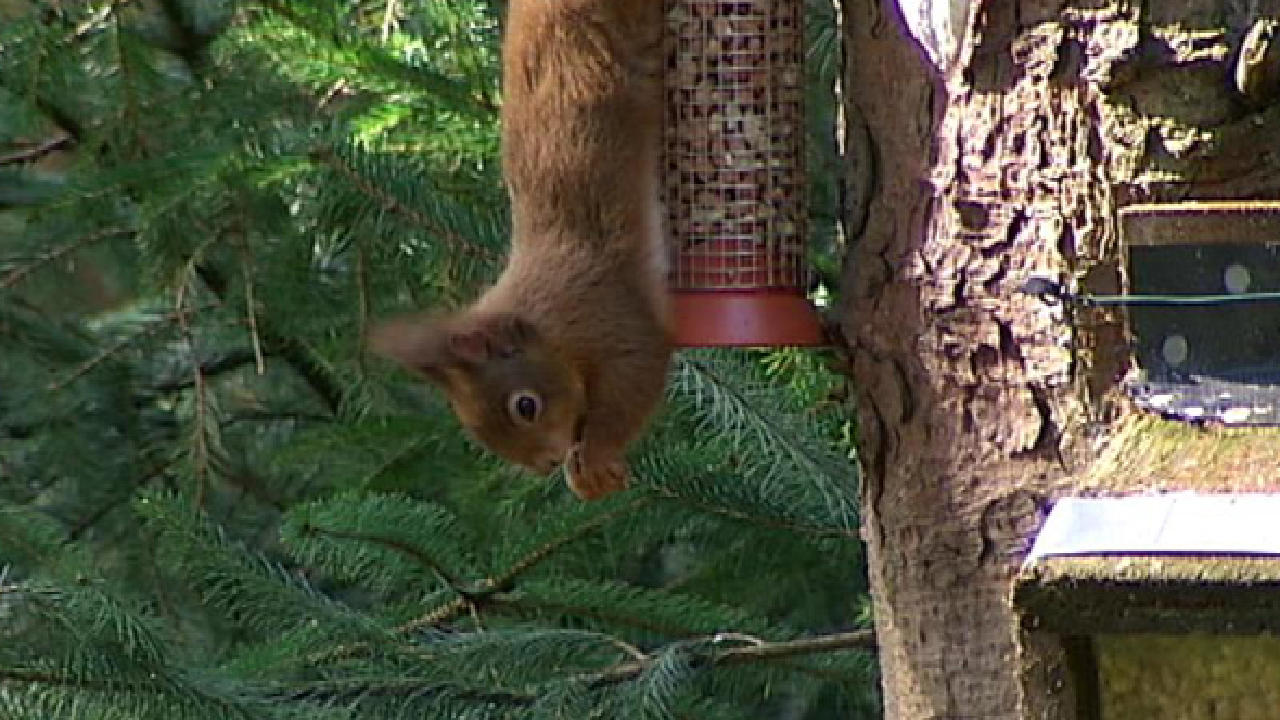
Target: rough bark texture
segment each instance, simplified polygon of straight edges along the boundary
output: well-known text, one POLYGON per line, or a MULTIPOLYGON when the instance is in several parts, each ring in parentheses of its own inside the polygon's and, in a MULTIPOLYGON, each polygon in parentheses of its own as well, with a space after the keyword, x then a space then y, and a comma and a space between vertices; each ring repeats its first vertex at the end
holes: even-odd
POLYGON ((1116 425, 1130 413, 1114 382, 1128 360, 1121 319, 1115 312, 1066 313, 1017 289, 1031 277, 1045 277, 1082 291, 1110 293, 1125 287, 1114 209, 1125 202, 1275 194, 1280 146, 1274 48, 1242 54, 1252 29, 1277 14, 1273 3, 1224 0, 1021 0, 981 1, 955 70, 940 78, 907 36, 891 0, 853 0, 845 5, 849 261, 844 326, 860 394, 860 446, 866 471, 864 512, 887 716, 907 720, 938 718, 1076 718, 1072 661, 1055 634, 1021 633, 1009 600, 1012 580, 1053 498, 1087 488, 1123 493, 1134 485, 1098 483, 1094 459, 1106 455, 1116 425))

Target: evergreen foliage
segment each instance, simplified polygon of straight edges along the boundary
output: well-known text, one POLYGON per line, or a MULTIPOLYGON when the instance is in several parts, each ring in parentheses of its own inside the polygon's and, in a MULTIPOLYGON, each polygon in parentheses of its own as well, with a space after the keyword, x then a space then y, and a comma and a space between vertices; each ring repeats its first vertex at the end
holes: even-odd
MULTIPOLYGON (((876 715, 856 514, 857 488, 841 379, 824 369, 829 358, 811 351, 685 352, 673 363, 667 406, 632 455, 637 487, 593 504, 574 500, 560 478, 531 478, 485 455, 467 441, 437 393, 360 351, 370 321, 406 309, 463 303, 500 269, 509 225, 497 159, 501 4, 492 0, 165 0, 68 3, 0 0, 0 718, 856 718, 876 715)), ((815 244, 833 266, 836 167, 830 124, 814 123, 815 244)), ((817 119, 832 117, 836 46, 830 2, 813 0, 812 101, 817 119)))

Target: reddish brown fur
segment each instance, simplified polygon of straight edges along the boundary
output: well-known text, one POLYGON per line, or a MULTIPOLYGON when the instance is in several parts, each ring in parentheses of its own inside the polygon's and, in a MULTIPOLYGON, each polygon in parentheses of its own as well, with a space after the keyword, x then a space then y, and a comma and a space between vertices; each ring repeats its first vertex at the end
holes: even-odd
POLYGON ((453 316, 392 321, 375 332, 373 344, 378 351, 420 371, 444 388, 460 420, 488 447, 512 461, 545 473, 565 459, 571 488, 582 498, 594 498, 625 487, 628 475, 621 456, 661 399, 670 352, 657 176, 661 112, 661 0, 511 0, 504 51, 503 162, 512 202, 513 232, 511 256, 501 277, 472 307, 453 316), (508 400, 517 391, 536 391, 544 408, 536 424, 513 422, 508 400))

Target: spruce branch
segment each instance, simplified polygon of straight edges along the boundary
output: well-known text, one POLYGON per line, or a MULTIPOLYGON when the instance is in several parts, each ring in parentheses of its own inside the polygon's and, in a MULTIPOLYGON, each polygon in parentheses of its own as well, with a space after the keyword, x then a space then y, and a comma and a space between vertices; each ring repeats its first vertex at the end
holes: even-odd
MULTIPOLYGON (((864 629, 775 642, 754 641, 744 646, 724 648, 728 642, 742 642, 745 636, 734 633, 720 633, 679 643, 690 669, 694 670, 741 665, 781 662, 827 653, 855 650, 873 651, 876 646, 874 631, 864 629)), ((368 693, 395 695, 419 695, 447 691, 453 695, 522 708, 534 704, 541 695, 537 692, 489 688, 485 690, 424 678, 401 677, 395 680, 359 678, 341 681, 308 682, 297 692, 309 695, 345 686, 347 694, 358 690, 368 693)), ((598 689, 630 682, 652 671, 668 658, 665 651, 641 652, 634 647, 614 645, 632 659, 598 670, 577 674, 541 685, 578 685, 598 689), (643 659, 634 657, 639 651, 643 659)))
POLYGON ((133 498, 139 489, 168 472, 180 458, 176 456, 140 476, 131 484, 126 493, 122 493, 112 499, 78 522, 67 534, 66 543, 73 543, 79 539, 81 535, 93 527, 113 510, 133 498))
MULTIPOLYGON (((149 682, 122 680, 115 678, 91 678, 77 677, 65 672, 39 671, 20 668, 0 668, 0 685, 9 682, 31 685, 63 687, 98 692, 123 693, 164 697, 168 695, 175 705, 182 705, 181 698, 172 696, 183 691, 204 705, 216 708, 221 716, 250 719, 256 717, 245 708, 225 698, 219 697, 181 680, 153 673, 149 682)), ((119 710, 120 702, 117 698, 113 703, 114 709, 119 710)))
POLYGON ((396 632, 407 633, 442 624, 453 619, 473 603, 481 604, 495 593, 511 589, 516 580, 555 552, 595 531, 611 521, 632 513, 651 502, 649 497, 639 497, 613 510, 595 516, 567 532, 531 550, 511 565, 503 572, 480 581, 476 586, 465 595, 447 603, 410 622, 396 628, 396 632))
POLYGON ((489 582, 490 593, 511 589, 512 582, 541 562, 553 553, 578 540, 618 518, 626 516, 651 503, 651 498, 640 496, 610 511, 596 515, 567 532, 535 548, 513 564, 504 572, 489 582))
POLYGON ((331 423, 334 419, 327 415, 297 411, 282 411, 257 410, 238 412, 223 417, 222 425, 233 425, 239 423, 262 422, 268 423, 279 422, 304 423, 331 423))
MULTIPOLYGON (((80 364, 65 376, 50 383, 47 389, 52 393, 63 389, 101 364, 140 340, 147 338, 177 322, 181 315, 174 311, 160 316, 140 331, 121 339, 104 349, 88 360, 80 364)), ((160 392, 172 392, 191 385, 188 381, 178 387, 170 389, 158 388, 160 392)), ((197 312, 214 308, 216 305, 209 304, 196 307, 197 312)), ((206 366, 206 374, 210 374, 210 367, 213 375, 221 371, 218 367, 206 366)))
POLYGON ((375 48, 358 46, 344 38, 336 27, 324 27, 324 22, 304 4, 301 12, 287 0, 258 0, 261 5, 296 28, 306 33, 317 41, 334 48, 356 51, 357 70, 361 73, 392 77, 405 82, 420 86, 434 95, 448 102, 459 112, 474 116, 490 116, 494 109, 487 105, 482 97, 477 97, 465 84, 431 69, 419 66, 410 68, 375 48))
MULTIPOLYGON (((356 257, 356 265, 355 280, 358 304, 358 343, 361 348, 368 347, 369 331, 369 325, 371 314, 371 300, 370 283, 367 252, 363 241, 357 237, 355 241, 356 257)), ((364 354, 359 354, 358 359, 359 367, 364 370, 364 354)))
POLYGON ((411 440, 372 469, 357 483, 357 487, 370 488, 376 480, 392 469, 426 449, 431 443, 431 438, 425 437, 411 440))
POLYGON ((465 595, 465 591, 459 587, 458 578, 426 550, 399 539, 380 535, 320 527, 315 525, 303 525, 302 532, 335 539, 356 541, 389 548, 410 558, 429 571, 460 595, 465 595))
MULTIPOLYGON (((91 689, 110 689, 118 684, 114 682, 100 679, 75 678, 64 674, 55 672, 27 670, 19 668, 0 668, 0 680, 30 684, 64 686, 91 689)), ((159 688, 153 688, 157 693, 159 688)))
MULTIPOLYGON (((690 663, 695 667, 713 667, 776 661, 823 653, 851 650, 871 651, 876 647, 874 630, 858 630, 777 642, 755 642, 746 646, 718 649, 726 640, 740 640, 735 634, 719 634, 687 643, 691 645, 700 644, 710 648, 703 650, 690 649, 690 663)), ((596 687, 624 682, 637 678, 651 668, 655 660, 651 659, 624 662, 598 672, 578 676, 575 680, 596 687)))
POLYGON ((743 391, 727 380, 708 363, 683 355, 676 355, 676 364, 681 373, 690 373, 697 377, 703 387, 714 390, 722 402, 733 407, 745 424, 754 427, 758 436, 777 448, 801 467, 807 469, 814 475, 830 475, 831 469, 826 460, 815 457, 812 449, 801 444, 796 435, 783 426, 771 415, 762 411, 743 391))
MULTIPOLYGON (((392 632, 398 635, 407 635, 426 628, 444 625, 476 607, 482 607, 498 593, 511 590, 516 580, 554 552, 582 538, 613 520, 627 515, 650 503, 652 498, 640 497, 615 509, 595 516, 565 533, 538 546, 515 561, 504 571, 476 582, 471 588, 462 589, 450 584, 456 595, 412 620, 395 627, 392 632)), ((369 643, 361 642, 340 646, 328 651, 311 655, 306 659, 310 665, 350 658, 372 649, 369 643)))
MULTIPOLYGON (((236 349, 228 352, 214 359, 201 362, 199 368, 201 376, 206 379, 215 377, 238 369, 256 362, 256 356, 252 349, 236 349)), ((189 374, 187 376, 151 386, 149 390, 160 395, 168 395, 194 387, 194 376, 189 374)))
POLYGON ((544 598, 534 598, 518 592, 494 594, 490 599, 496 609, 507 608, 518 611, 550 612, 571 615, 577 618, 584 618, 654 633, 678 637, 692 637, 696 633, 690 628, 658 623, 642 616, 612 612, 586 604, 557 601, 544 598))
POLYGON ((353 187, 379 205, 383 210, 407 219, 415 225, 444 240, 451 250, 496 263, 500 258, 490 249, 472 242, 466 238, 442 226, 433 219, 402 202, 397 198, 371 183, 367 180, 328 147, 321 146, 314 150, 314 155, 324 164, 338 173, 353 187))
POLYGON ((0 283, 0 290, 9 290, 21 282, 34 272, 75 252, 94 244, 111 239, 134 236, 137 231, 125 228, 107 228, 84 236, 64 244, 54 249, 25 265, 10 271, 0 283))
MULTIPOLYGON (((770 628, 768 623, 750 618, 731 608, 700 608, 704 601, 677 595, 653 598, 662 591, 585 583, 571 583, 566 588, 562 582, 548 584, 538 592, 528 593, 529 583, 522 591, 494 595, 487 606, 496 611, 511 610, 521 614, 551 612, 686 640, 706 635, 710 628, 735 627, 748 629, 755 633, 792 632, 783 628, 770 628), (643 603, 646 599, 680 603, 680 619, 688 618, 689 622, 674 621, 675 613, 664 615, 643 603), (707 617, 708 610, 717 612, 718 617, 707 617), (632 601, 624 593, 629 593, 641 602, 632 601)), ((827 681, 840 681, 848 679, 847 673, 784 660, 780 663, 789 670, 827 681)), ((716 632, 712 637, 722 641, 737 640, 754 645, 767 642, 747 632, 716 632)))
MULTIPOLYGON (((651 484, 645 489, 657 497, 704 513, 720 516, 738 522, 820 538, 860 538, 859 530, 855 527, 847 528, 833 528, 802 524, 750 513, 730 507, 681 495, 669 488, 651 484)), ((708 477, 701 482, 713 483, 717 481, 708 477)))
MULTIPOLYGON (((322 359, 303 342, 277 331, 264 317, 258 320, 258 329, 266 354, 280 356, 308 384, 332 414, 336 414, 345 394, 338 382, 325 367, 322 359)), ((229 290, 227 281, 223 274, 210 265, 196 265, 195 271, 214 295, 224 301, 229 290)))

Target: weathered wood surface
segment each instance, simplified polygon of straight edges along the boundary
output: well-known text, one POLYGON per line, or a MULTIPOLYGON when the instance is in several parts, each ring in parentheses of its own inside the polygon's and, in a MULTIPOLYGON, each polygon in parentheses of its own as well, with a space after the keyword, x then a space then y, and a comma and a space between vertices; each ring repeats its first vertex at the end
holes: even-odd
POLYGON ((1257 28, 1277 19, 1278 3, 1222 0, 1093 1, 989 0, 976 12, 953 72, 939 78, 907 34, 891 0, 855 0, 844 7, 848 53, 846 93, 850 262, 846 270, 844 326, 860 395, 860 446, 866 469, 865 522, 888 718, 1075 718, 1074 683, 1053 637, 1020 633, 1010 601, 1011 581, 1052 498, 1081 490, 1119 492, 1135 489, 1116 474, 1100 483, 1095 458, 1123 467, 1109 451, 1116 426, 1133 412, 1114 387, 1128 360, 1120 317, 1114 309, 1075 315, 1017 290, 1031 276, 1047 277, 1084 291, 1111 293, 1124 289, 1115 208, 1126 203, 1280 195, 1280 105, 1276 105, 1277 54, 1257 28))

